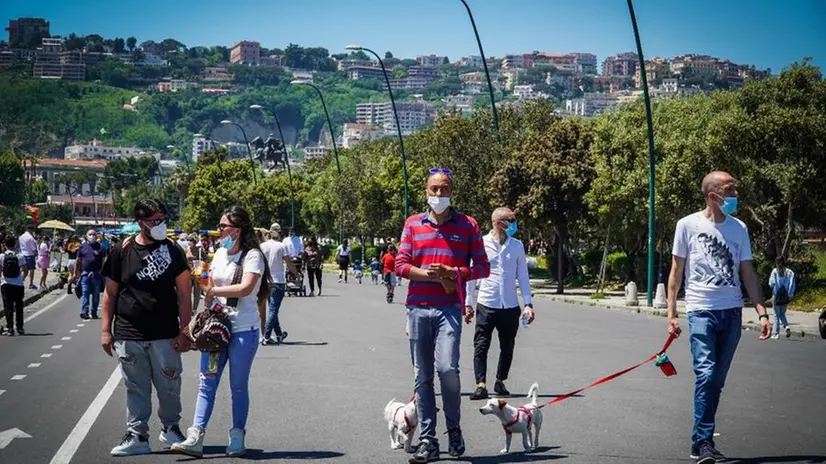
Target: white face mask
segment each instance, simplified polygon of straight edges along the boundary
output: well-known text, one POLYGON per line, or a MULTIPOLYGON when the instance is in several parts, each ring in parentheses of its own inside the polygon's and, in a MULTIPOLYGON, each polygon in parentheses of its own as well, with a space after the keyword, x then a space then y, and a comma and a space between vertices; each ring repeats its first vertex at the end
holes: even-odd
POLYGON ((428 196, 428 204, 431 208, 436 214, 441 214, 450 207, 450 197, 428 196))
POLYGON ((165 222, 155 226, 150 229, 150 235, 152 239, 158 241, 166 239, 167 227, 165 222))

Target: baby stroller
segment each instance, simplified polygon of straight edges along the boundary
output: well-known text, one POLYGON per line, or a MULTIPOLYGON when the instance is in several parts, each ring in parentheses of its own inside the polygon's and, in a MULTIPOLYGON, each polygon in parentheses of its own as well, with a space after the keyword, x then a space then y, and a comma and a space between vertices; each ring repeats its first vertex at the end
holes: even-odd
POLYGON ((295 257, 291 260, 298 272, 296 275, 288 270, 286 274, 286 294, 289 296, 306 296, 306 286, 304 283, 304 276, 303 261, 300 257, 295 257))

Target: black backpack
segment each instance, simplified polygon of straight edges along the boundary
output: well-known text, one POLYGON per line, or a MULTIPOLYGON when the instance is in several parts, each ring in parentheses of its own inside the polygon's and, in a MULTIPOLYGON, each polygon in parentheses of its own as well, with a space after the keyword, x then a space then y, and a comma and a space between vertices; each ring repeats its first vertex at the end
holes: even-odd
POLYGON ((8 279, 11 278, 16 278, 20 276, 20 265, 18 256, 12 252, 7 252, 4 257, 3 268, 3 276, 8 279))

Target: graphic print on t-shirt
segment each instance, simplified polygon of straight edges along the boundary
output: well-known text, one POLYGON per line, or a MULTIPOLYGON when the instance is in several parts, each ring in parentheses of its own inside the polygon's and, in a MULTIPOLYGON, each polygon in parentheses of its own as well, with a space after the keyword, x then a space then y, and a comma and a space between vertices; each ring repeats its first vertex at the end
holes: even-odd
POLYGON ((139 280, 150 281, 154 281, 159 277, 169 268, 172 263, 172 258, 167 244, 163 244, 143 257, 144 267, 135 275, 139 280))
POLYGON ((697 236, 697 241, 700 244, 705 256, 705 262, 698 262, 694 270, 700 276, 698 280, 708 285, 712 285, 718 287, 735 287, 734 262, 732 252, 725 243, 721 241, 716 237, 705 233, 702 233, 697 236))

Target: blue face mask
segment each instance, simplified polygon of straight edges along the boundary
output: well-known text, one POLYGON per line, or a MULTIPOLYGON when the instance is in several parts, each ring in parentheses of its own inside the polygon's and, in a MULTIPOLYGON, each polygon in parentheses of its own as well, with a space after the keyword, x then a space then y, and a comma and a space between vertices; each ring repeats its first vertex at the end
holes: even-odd
POLYGON ((514 236, 517 231, 518 231, 518 227, 516 221, 512 221, 514 222, 509 222, 507 227, 505 231, 508 236, 510 237, 514 236))
POLYGON ((235 243, 235 240, 230 236, 232 235, 227 235, 220 240, 220 243, 222 247, 228 250, 232 249, 235 243))
POLYGON ((723 197, 723 203, 719 206, 722 212, 727 215, 731 215, 736 212, 738 204, 738 197, 723 197))

